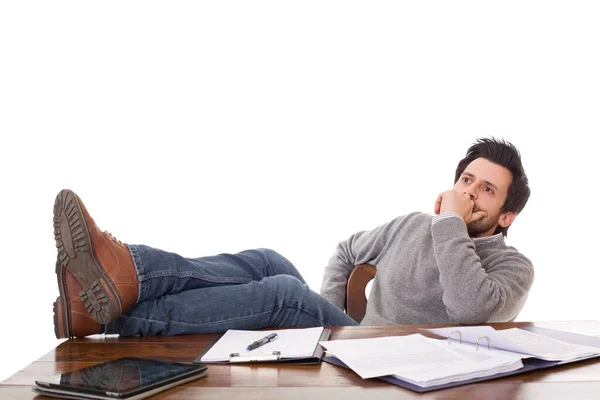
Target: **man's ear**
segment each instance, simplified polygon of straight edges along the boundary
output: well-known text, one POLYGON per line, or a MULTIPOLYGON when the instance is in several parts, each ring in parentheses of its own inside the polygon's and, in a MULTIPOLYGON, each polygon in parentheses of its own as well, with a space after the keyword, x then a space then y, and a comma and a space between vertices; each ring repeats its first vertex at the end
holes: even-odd
POLYGON ((499 222, 498 222, 501 227, 505 228, 511 225, 515 218, 516 218, 517 214, 516 212, 508 212, 500 215, 499 222))

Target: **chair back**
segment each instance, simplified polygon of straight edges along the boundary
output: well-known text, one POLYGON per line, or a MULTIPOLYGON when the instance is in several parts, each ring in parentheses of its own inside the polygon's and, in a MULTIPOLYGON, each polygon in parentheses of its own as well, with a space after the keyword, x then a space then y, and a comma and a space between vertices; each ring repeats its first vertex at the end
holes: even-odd
POLYGON ((365 293, 366 285, 376 276, 376 267, 369 264, 360 264, 355 267, 348 278, 346 293, 346 313, 357 322, 361 322, 366 312, 367 299, 365 293))

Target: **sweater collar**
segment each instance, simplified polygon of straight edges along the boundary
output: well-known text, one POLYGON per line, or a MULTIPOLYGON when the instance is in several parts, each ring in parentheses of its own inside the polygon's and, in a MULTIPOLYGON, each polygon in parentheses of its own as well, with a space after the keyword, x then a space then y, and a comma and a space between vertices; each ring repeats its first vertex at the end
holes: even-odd
POLYGON ((482 237, 478 238, 472 238, 473 241, 476 246, 484 245, 494 243, 504 242, 504 238, 502 233, 499 233, 491 236, 482 237))

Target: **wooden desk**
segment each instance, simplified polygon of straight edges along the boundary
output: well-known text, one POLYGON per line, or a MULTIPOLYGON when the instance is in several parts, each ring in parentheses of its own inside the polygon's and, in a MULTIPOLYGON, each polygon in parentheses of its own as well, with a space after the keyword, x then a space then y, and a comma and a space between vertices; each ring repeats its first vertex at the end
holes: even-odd
MULTIPOLYGON (((418 394, 405 389, 376 380, 363 380, 351 371, 327 364, 307 366, 272 365, 209 365, 209 376, 157 395, 154 399, 299 399, 395 399, 415 398, 458 399, 600 399, 600 361, 593 360, 558 367, 551 369, 422 394, 418 394)), ((182 362, 190 362, 219 336, 213 334, 167 337, 147 337, 125 338, 96 336, 91 338, 68 340, 49 353, 0 384, 0 399, 51 399, 44 396, 35 396, 31 389, 35 379, 52 374, 65 372, 95 364, 99 362, 125 356, 149 357, 182 362)), ((420 326, 389 326, 385 327, 347 327, 333 328, 332 339, 360 338, 410 334, 415 332, 420 326)), ((533 325, 600 336, 600 321, 534 323, 533 325)), ((507 323, 493 325, 498 329, 528 325, 533 323, 507 323)))

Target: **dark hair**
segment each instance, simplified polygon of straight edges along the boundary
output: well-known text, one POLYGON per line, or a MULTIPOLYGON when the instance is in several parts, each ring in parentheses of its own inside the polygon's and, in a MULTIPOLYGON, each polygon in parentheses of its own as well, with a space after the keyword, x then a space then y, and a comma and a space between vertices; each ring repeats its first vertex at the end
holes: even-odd
MULTIPOLYGON (((502 139, 488 138, 477 139, 477 140, 468 150, 465 158, 459 162, 455 173, 455 183, 459 180, 466 167, 474 160, 481 157, 489 161, 504 167, 510 171, 512 176, 512 180, 508 190, 506 199, 501 209, 501 213, 510 212, 516 212, 517 214, 522 211, 526 204, 530 195, 530 189, 528 183, 528 179, 523 168, 520 154, 514 145, 502 139)), ((494 234, 501 233, 506 237, 508 228, 498 226, 494 234)))

